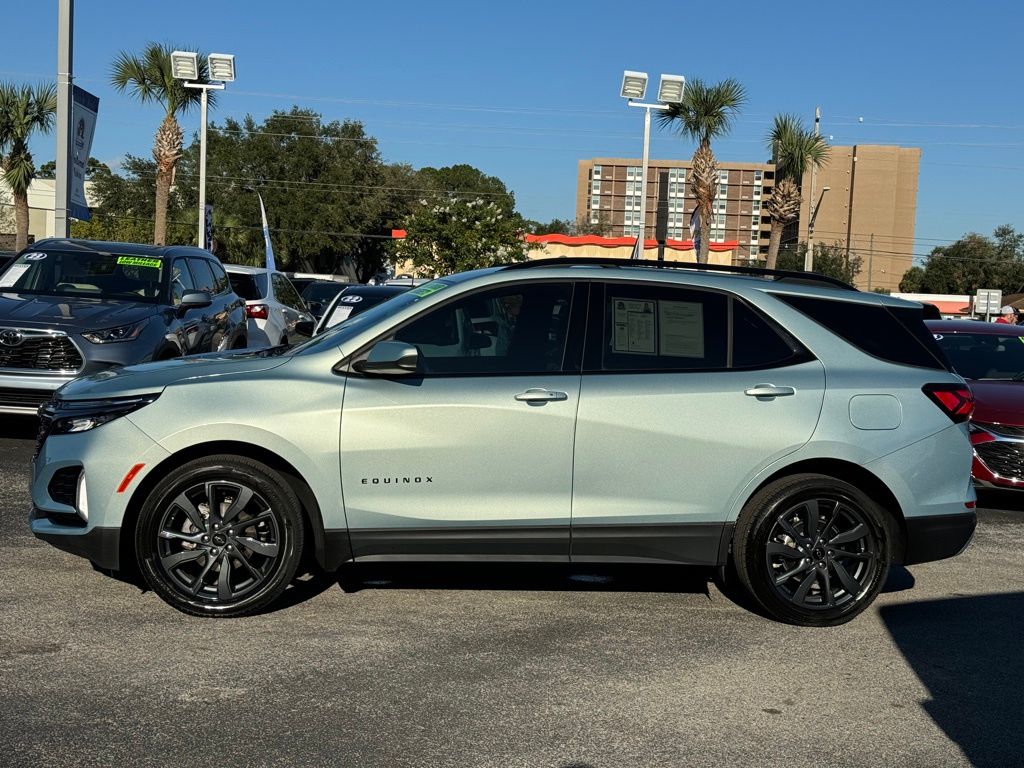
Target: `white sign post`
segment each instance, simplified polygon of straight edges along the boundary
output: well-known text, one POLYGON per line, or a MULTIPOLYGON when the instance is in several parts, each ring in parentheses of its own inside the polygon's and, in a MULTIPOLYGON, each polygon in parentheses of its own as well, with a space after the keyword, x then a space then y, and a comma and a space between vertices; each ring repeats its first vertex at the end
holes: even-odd
POLYGON ((990 321, 991 314, 999 314, 1002 302, 1002 291, 998 289, 978 289, 975 299, 975 313, 979 314, 984 312, 986 322, 990 321))

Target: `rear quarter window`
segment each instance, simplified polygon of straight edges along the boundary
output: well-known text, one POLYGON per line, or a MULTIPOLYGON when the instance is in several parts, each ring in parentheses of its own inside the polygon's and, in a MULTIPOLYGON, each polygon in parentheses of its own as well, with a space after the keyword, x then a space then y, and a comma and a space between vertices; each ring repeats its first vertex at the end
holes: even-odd
POLYGON ((891 307, 879 304, 839 301, 815 297, 774 294, 777 298, 811 318, 868 355, 898 364, 940 370, 951 370, 948 361, 925 326, 923 310, 915 308, 891 307))

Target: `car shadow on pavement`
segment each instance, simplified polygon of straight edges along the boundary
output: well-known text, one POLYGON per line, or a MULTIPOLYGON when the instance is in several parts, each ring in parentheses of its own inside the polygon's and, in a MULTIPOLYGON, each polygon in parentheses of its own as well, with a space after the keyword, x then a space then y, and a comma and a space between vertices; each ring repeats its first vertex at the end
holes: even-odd
MULTIPOLYGON (((1024 635, 1024 592, 1000 594, 962 597, 884 606, 879 612, 897 646, 929 692, 930 698, 920 704, 934 721, 961 749, 974 767, 1024 765, 1024 729, 1020 726, 1024 708, 1024 656, 1021 652, 1021 639, 1024 635)), ((891 702, 895 719, 904 702, 891 702)))
POLYGON ((26 415, 6 415, 0 415, 0 439, 4 438, 11 439, 35 439, 39 428, 39 421, 36 416, 26 415))

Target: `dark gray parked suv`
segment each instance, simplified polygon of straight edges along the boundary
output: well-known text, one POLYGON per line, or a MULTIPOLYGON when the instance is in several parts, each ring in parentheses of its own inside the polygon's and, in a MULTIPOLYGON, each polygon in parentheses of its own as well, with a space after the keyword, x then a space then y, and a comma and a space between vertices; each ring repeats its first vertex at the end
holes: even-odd
POLYGON ((210 252, 187 246, 158 246, 48 238, 27 247, 0 275, 0 413, 33 413, 57 388, 76 377, 119 366, 246 346, 246 320, 243 301, 232 291, 221 263, 210 252))

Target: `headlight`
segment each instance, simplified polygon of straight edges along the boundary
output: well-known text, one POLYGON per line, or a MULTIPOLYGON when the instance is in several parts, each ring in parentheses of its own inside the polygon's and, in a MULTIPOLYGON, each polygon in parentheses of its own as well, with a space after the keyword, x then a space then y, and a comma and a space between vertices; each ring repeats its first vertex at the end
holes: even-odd
POLYGON ((52 420, 47 434, 65 434, 87 431, 139 409, 155 401, 160 394, 148 394, 139 396, 96 400, 83 400, 73 401, 55 400, 49 406, 52 420))
POLYGON ((137 323, 117 327, 93 331, 83 332, 82 336, 91 342, 99 344, 112 342, 129 341, 138 337, 145 325, 147 321, 144 320, 137 323))

